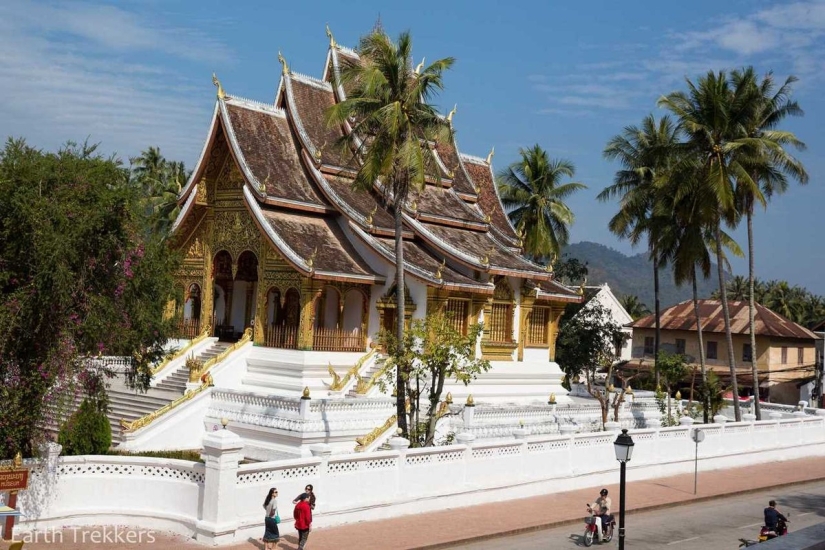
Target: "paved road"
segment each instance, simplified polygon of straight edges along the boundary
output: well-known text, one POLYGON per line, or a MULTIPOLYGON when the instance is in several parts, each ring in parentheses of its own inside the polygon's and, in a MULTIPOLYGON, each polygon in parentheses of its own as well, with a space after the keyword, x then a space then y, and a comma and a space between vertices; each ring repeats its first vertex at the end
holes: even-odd
MULTIPOLYGON (((729 550, 738 548, 738 538, 755 539, 762 524, 763 510, 771 498, 777 499, 777 508, 785 514, 791 513, 790 531, 796 530, 825 521, 825 483, 821 482, 793 487, 786 491, 778 490, 722 499, 655 511, 626 515, 626 546, 635 550, 661 549, 676 550, 700 548, 704 550, 729 550)), ((570 525, 563 527, 454 547, 466 550, 489 550, 507 548, 516 548, 525 550, 568 549, 584 547, 582 537, 584 525, 583 520, 581 525, 570 525)), ((616 548, 616 538, 612 543, 601 545, 595 542, 592 548, 616 548)), ((615 504, 618 500, 617 494, 613 499, 615 504)))

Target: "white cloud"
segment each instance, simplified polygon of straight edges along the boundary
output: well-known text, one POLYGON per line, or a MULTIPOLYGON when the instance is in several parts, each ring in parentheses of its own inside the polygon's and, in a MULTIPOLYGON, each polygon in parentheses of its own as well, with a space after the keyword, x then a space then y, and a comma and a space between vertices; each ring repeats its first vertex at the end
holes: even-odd
POLYGON ((178 66, 209 60, 224 61, 228 58, 227 49, 194 31, 151 22, 139 15, 111 6, 94 6, 90 4, 36 5, 11 1, 0 6, 0 72, 3 76, 4 101, 0 105, 0 117, 5 135, 25 137, 33 145, 53 150, 68 139, 101 141, 104 151, 116 152, 125 158, 151 145, 159 145, 166 157, 192 161, 200 150, 209 120, 210 104, 192 100, 213 93, 210 81, 211 66, 195 69, 203 74, 202 82, 192 82, 176 70, 148 62, 146 53, 163 52, 173 58, 178 66))

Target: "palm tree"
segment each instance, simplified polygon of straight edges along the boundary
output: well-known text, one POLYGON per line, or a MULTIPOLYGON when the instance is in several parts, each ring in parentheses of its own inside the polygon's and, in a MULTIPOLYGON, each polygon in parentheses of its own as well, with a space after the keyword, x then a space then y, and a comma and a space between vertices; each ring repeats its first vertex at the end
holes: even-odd
MULTIPOLYGON (((654 359, 658 356, 660 344, 660 320, 659 273, 662 261, 657 239, 657 226, 668 223, 667 216, 653 215, 661 183, 667 181, 676 163, 675 155, 678 143, 678 130, 669 117, 663 117, 657 122, 652 114, 644 118, 640 127, 627 126, 621 134, 613 137, 608 143, 602 155, 609 160, 618 160, 623 168, 616 172, 613 185, 607 187, 598 195, 598 199, 604 201, 620 198, 620 210, 609 222, 609 230, 621 238, 627 238, 635 246, 643 237, 647 237, 649 255, 653 263, 655 330, 654 359)), ((656 382, 658 387, 660 377, 656 371, 656 382)))
MULTIPOLYGON (((359 61, 345 66, 340 77, 348 92, 347 98, 329 109, 325 118, 330 126, 352 127, 342 140, 342 144, 351 148, 360 163, 353 186, 362 190, 370 190, 380 183, 389 202, 393 204, 395 222, 396 300, 398 311, 396 318, 396 353, 400 359, 404 352, 404 293, 403 206, 410 192, 425 187, 425 168, 434 165, 433 154, 427 142, 444 138, 449 129, 429 102, 443 87, 443 73, 453 65, 454 59, 450 57, 438 60, 421 70, 414 70, 412 63, 412 38, 408 32, 402 32, 396 43, 379 27, 360 39, 358 49, 359 61)), ((405 403, 406 393, 406 373, 399 367, 396 374, 398 425, 404 435, 408 434, 405 403)))
POLYGON ((754 147, 759 138, 751 138, 744 135, 743 128, 749 113, 749 92, 732 88, 724 71, 715 72, 711 71, 694 83, 687 79, 688 92, 673 92, 667 96, 660 98, 659 103, 678 117, 679 126, 686 136, 686 148, 693 157, 700 160, 696 173, 697 180, 703 187, 703 192, 715 199, 717 207, 711 226, 714 230, 718 278, 724 319, 735 416, 737 422, 741 420, 730 317, 722 260, 723 256, 722 223, 735 226, 739 219, 735 198, 734 182, 751 180, 748 170, 752 158, 746 158, 747 149, 754 147))
POLYGON ((161 153, 159 147, 151 146, 143 151, 140 156, 130 159, 132 166, 132 176, 135 181, 140 184, 144 194, 148 196, 153 194, 158 186, 162 186, 162 183, 168 173, 168 163, 161 153))
MULTIPOLYGON (((801 163, 785 151, 786 144, 802 151, 806 146, 791 132, 775 130, 786 116, 800 116, 804 114, 796 102, 789 99, 792 85, 797 79, 791 75, 776 91, 772 74, 768 73, 760 83, 752 66, 740 71, 734 71, 730 77, 733 88, 746 90, 750 97, 748 111, 749 115, 745 121, 745 134, 754 140, 752 153, 755 161, 749 170, 750 178, 737 179, 736 192, 739 210, 745 214, 747 222, 749 268, 748 280, 749 318, 751 348, 756 351, 754 289, 754 257, 753 222, 754 207, 757 202, 765 207, 769 198, 788 189, 788 175, 803 184, 808 182, 808 175, 801 163)), ((758 396, 757 355, 753 353, 751 359, 754 382, 755 412, 757 419, 762 419, 758 396)))
POLYGON ((620 301, 621 304, 634 321, 650 314, 651 313, 648 307, 635 295, 628 295, 623 296, 620 301))
MULTIPOLYGON (((736 301, 743 301, 747 300, 750 293, 748 280, 745 277, 737 275, 726 281, 726 290, 729 300, 736 301)), ((710 295, 715 299, 720 299, 721 293, 717 290, 710 295)))
POLYGON ((551 159, 545 151, 537 144, 530 148, 519 150, 520 159, 498 173, 497 182, 502 202, 515 228, 523 237, 523 246, 526 253, 536 259, 547 259, 560 256, 561 250, 569 241, 569 227, 574 221, 575 216, 564 201, 575 192, 581 189, 586 189, 586 185, 576 182, 561 183, 562 178, 572 178, 576 172, 572 162, 562 159, 551 159))

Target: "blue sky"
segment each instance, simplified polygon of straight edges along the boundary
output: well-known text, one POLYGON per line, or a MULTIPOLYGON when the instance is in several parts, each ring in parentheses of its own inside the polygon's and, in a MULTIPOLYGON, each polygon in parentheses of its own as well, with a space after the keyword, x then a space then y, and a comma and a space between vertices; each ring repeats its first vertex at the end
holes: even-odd
MULTIPOLYGON (((825 121, 825 99, 820 92, 825 76, 825 1, 777 2, 762 1, 624 2, 521 2, 506 5, 493 1, 423 3, 341 2, 144 1, 55 3, 4 0, 0 6, 0 135, 22 136, 41 148, 52 149, 69 139, 100 141, 105 151, 131 157, 150 145, 159 145, 166 156, 193 165, 202 147, 215 97, 210 75, 215 71, 229 94, 272 102, 279 78, 277 55, 280 49, 294 70, 320 77, 327 49, 324 27, 329 24, 338 42, 350 46, 379 19, 390 35, 408 29, 413 33, 416 58, 457 57, 457 63, 446 79, 447 89, 437 101, 444 112, 458 104, 455 122, 462 151, 484 157, 494 145, 496 169, 514 160, 519 148, 538 143, 554 156, 571 159, 577 167, 577 179, 590 187, 569 202, 577 216, 571 241, 591 240, 631 253, 629 245, 617 241, 605 227, 616 205, 598 203, 594 196, 610 182, 616 167, 603 160, 600 153, 609 138, 648 113, 663 114, 655 105, 658 98, 708 70, 753 65, 762 73, 772 69, 778 77, 799 76, 795 96, 807 114, 785 125, 807 143, 808 150, 800 154, 812 178, 808 187, 795 186, 756 216, 757 270, 759 278, 782 278, 825 295, 825 224, 822 220, 825 135, 819 130, 825 121)), ((746 262, 734 261, 734 272, 746 274, 746 262)), ((735 234, 745 246, 744 230, 735 234)))

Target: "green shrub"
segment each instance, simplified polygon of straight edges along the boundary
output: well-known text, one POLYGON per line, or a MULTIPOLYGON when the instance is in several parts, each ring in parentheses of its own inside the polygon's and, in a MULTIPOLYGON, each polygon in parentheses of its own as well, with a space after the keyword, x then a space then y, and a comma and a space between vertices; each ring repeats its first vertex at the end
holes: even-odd
POLYGON ((105 411, 105 407, 89 399, 84 399, 80 406, 62 426, 59 432, 58 441, 63 447, 63 455, 94 455, 107 453, 112 443, 111 427, 105 411))
POLYGON ((105 454, 120 456, 132 456, 149 457, 175 459, 196 462, 203 462, 200 455, 200 451, 194 450, 177 450, 155 451, 121 451, 114 449, 105 454))

